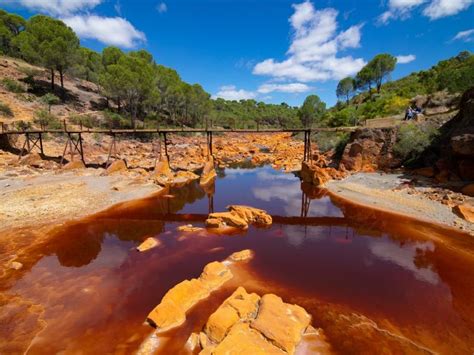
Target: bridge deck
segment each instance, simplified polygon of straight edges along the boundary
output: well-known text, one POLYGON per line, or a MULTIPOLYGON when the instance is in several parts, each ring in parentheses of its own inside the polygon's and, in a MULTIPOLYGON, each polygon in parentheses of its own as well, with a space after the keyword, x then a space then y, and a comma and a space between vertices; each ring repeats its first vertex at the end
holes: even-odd
POLYGON ((291 133, 314 132, 332 132, 353 131, 361 127, 352 127, 318 128, 306 129, 302 128, 286 129, 217 129, 213 128, 209 129, 202 128, 182 129, 178 129, 174 128, 170 129, 81 129, 47 129, 41 130, 37 129, 31 130, 2 130, 0 134, 12 135, 19 134, 60 133, 67 133, 76 134, 91 133, 114 134, 132 134, 136 133, 140 134, 172 133, 282 133, 286 132, 291 133))

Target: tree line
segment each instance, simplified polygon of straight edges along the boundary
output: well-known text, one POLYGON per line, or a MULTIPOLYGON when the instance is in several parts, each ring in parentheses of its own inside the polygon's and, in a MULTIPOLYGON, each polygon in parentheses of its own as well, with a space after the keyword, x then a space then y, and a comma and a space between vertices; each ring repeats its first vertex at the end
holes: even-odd
POLYGON ((129 117, 131 127, 135 127, 140 122, 154 120, 164 125, 194 126, 207 124, 211 122, 222 125, 236 125, 244 123, 248 125, 275 125, 286 126, 298 124, 297 108, 285 104, 275 105, 251 100, 229 101, 221 99, 212 100, 207 92, 198 84, 189 84, 183 81, 175 70, 156 63, 152 55, 144 50, 125 52, 116 47, 106 47, 100 53, 81 46, 79 39, 73 30, 60 20, 43 15, 36 15, 26 20, 20 16, 0 10, 0 53, 20 58, 29 63, 45 67, 49 72, 52 93, 57 92, 55 78, 59 74, 59 95, 64 102, 67 95, 64 86, 64 74, 84 79, 96 84, 100 93, 106 100, 108 108, 123 116, 129 117))

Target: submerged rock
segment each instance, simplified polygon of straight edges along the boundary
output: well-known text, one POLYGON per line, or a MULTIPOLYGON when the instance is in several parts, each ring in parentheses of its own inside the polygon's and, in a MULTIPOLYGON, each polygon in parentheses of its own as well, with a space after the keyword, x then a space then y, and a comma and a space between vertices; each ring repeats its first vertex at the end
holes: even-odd
POLYGON ((200 227, 196 227, 190 224, 186 225, 180 226, 176 229, 179 231, 184 232, 195 232, 203 230, 204 229, 200 227))
POLYGON ((246 249, 238 252, 236 252, 230 255, 229 259, 233 261, 242 261, 252 259, 254 254, 252 250, 248 249, 246 249))
POLYGON ((136 248, 139 252, 143 252, 156 247, 160 245, 160 242, 156 239, 152 237, 149 237, 136 248))

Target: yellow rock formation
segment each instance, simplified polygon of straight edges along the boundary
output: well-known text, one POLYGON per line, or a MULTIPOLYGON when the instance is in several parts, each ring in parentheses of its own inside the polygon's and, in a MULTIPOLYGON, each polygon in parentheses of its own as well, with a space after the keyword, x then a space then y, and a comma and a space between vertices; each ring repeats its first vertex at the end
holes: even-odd
POLYGON ((200 277, 196 279, 186 280, 180 283, 167 292, 157 307, 151 311, 147 318, 148 322, 155 326, 160 330, 164 331, 181 325, 186 319, 186 312, 201 300, 208 297, 212 291, 216 290, 232 277, 230 269, 222 263, 216 261, 206 265, 200 277))

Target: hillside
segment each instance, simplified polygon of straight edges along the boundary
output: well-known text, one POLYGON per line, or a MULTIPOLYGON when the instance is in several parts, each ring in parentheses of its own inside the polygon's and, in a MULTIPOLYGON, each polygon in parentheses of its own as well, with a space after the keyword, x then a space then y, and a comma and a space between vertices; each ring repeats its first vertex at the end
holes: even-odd
POLYGON ((384 82, 381 87, 380 94, 375 89, 358 91, 353 90, 350 94, 351 98, 348 103, 341 101, 328 111, 320 124, 330 126, 342 126, 357 123, 361 124, 368 120, 376 118, 392 118, 392 120, 386 120, 385 123, 394 123, 393 119, 403 119, 405 109, 410 105, 417 105, 424 109, 426 115, 437 115, 451 111, 459 104, 460 95, 474 85, 474 55, 467 50, 449 59, 441 61, 430 69, 413 73, 397 80, 384 82))

